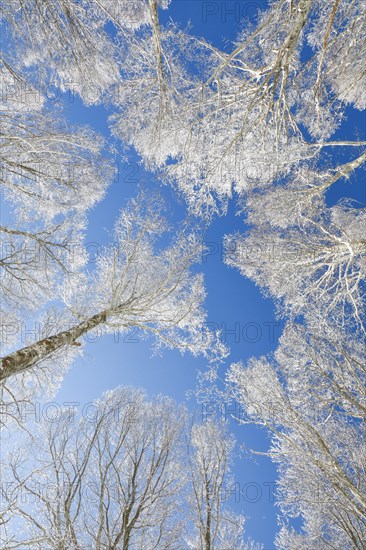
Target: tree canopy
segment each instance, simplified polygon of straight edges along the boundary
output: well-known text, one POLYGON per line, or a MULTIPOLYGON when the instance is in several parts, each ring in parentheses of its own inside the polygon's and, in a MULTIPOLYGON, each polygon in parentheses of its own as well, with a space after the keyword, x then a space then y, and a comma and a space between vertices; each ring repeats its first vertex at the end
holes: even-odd
POLYGON ((19 438, 3 467, 13 491, 2 489, 3 507, 0 518, 6 548, 86 548, 182 548, 182 544, 196 550, 254 549, 258 545, 243 538, 245 518, 225 504, 221 488, 229 478, 234 439, 218 419, 189 425, 187 412, 163 396, 149 402, 141 389, 113 388, 98 400, 98 417, 92 424, 65 411, 54 422, 35 427, 18 419, 21 405, 55 396, 72 362, 84 352, 83 336, 127 332, 132 326, 153 339, 154 352, 172 349, 203 357, 211 368, 201 378, 204 393, 239 403, 246 415, 239 421, 264 427, 272 441, 265 454, 277 464, 279 478, 276 499, 281 513, 276 548, 362 548, 366 537, 365 436, 366 389, 365 351, 366 208, 349 191, 350 182, 365 175, 366 140, 359 128, 347 127, 347 120, 366 108, 366 11, 362 0, 273 0, 237 30, 235 42, 221 49, 179 22, 160 15, 170 7, 170 0, 4 0, 1 11, 5 39, 0 58, 0 179, 4 213, 1 223, 1 339, 3 354, 0 369, 1 428, 19 431, 19 438), (229 202, 243 219, 243 230, 221 235, 226 269, 235 268, 273 301, 286 326, 274 353, 225 366, 229 351, 220 334, 207 328, 205 281, 197 266, 205 256, 205 232, 210 223, 227 214, 229 202), (157 182, 170 186, 183 205, 185 220, 171 223, 160 193, 138 189, 128 203, 121 201, 113 232, 93 263, 85 243, 91 212, 107 196, 116 171, 111 158, 128 159, 131 153, 157 182), (83 109, 103 108, 110 136, 68 119, 65 97, 76 97, 83 109), (19 328, 27 321, 41 321, 42 332, 28 342, 19 328), (219 366, 225 369, 223 390, 215 379, 219 366), (50 495, 38 485, 50 483, 56 492, 50 495), (35 501, 21 502, 24 489, 35 501), (84 498, 91 485, 92 499, 84 498))

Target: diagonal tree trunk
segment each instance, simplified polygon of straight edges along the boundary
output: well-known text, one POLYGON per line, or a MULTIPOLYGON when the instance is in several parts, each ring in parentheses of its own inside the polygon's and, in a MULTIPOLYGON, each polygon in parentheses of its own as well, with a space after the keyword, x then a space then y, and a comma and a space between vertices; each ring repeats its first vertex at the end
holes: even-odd
POLYGON ((30 368, 38 361, 46 359, 53 353, 66 345, 73 345, 78 338, 98 326, 106 322, 109 310, 105 310, 87 319, 81 323, 67 330, 40 340, 32 344, 14 352, 6 356, 1 360, 0 371, 0 381, 30 368))

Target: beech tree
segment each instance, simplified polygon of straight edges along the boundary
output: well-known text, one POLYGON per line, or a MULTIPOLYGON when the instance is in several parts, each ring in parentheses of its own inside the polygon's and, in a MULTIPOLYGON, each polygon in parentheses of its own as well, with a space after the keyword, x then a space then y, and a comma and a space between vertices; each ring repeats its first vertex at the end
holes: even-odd
POLYGON ((285 133, 277 137, 273 131, 258 124, 257 114, 249 111, 250 100, 241 90, 242 81, 235 75, 229 74, 219 82, 210 80, 210 75, 226 56, 202 41, 186 35, 173 26, 166 29, 159 29, 159 59, 153 46, 155 36, 151 30, 146 30, 142 38, 129 43, 122 73, 123 81, 118 88, 118 95, 113 99, 121 113, 112 116, 114 134, 122 139, 125 144, 134 146, 149 169, 157 170, 160 176, 176 185, 183 193, 194 213, 205 214, 217 210, 220 203, 224 207, 233 190, 241 192, 259 181, 266 183, 277 175, 287 172, 286 161, 280 158, 279 150, 286 150, 287 165, 291 165, 305 158, 314 156, 314 149, 308 150, 296 136, 290 144, 285 133), (205 86, 201 75, 205 76, 210 84, 205 86))
POLYGON ((228 377, 234 395, 247 413, 246 421, 266 427, 272 434, 272 445, 268 454, 278 464, 279 472, 277 499, 285 520, 277 538, 277 548, 331 548, 335 546, 345 548, 362 548, 366 532, 365 469, 365 437, 364 426, 366 395, 365 351, 363 346, 346 332, 342 334, 333 329, 323 332, 325 326, 317 325, 315 334, 309 331, 309 327, 289 324, 286 328, 274 360, 263 358, 251 359, 245 368, 240 364, 232 365, 228 377), (290 526, 292 517, 301 517, 303 524, 301 531, 290 526))
MULTIPOLYGON (((363 314, 365 304, 362 283, 365 276, 365 263, 366 243, 363 228, 366 220, 364 208, 359 208, 350 201, 344 201, 329 208, 320 192, 319 179, 326 182, 323 188, 327 185, 327 179, 320 175, 316 181, 305 188, 296 185, 276 189, 267 193, 252 195, 246 207, 249 211, 248 220, 252 227, 246 235, 232 235, 225 238, 227 254, 226 261, 229 265, 236 267, 245 275, 254 280, 266 294, 272 297, 292 315, 317 313, 320 319, 324 316, 343 327, 349 324, 365 333, 363 314)), ((306 172, 307 182, 312 174, 306 172)))
POLYGON ((280 339, 280 345, 275 354, 276 359, 280 366, 287 385, 291 389, 293 402, 298 387, 302 387, 297 400, 304 410, 325 411, 324 414, 332 414, 336 411, 341 411, 350 418, 362 421, 365 415, 366 396, 365 383, 365 351, 362 340, 358 338, 356 334, 351 334, 347 327, 343 330, 314 318, 312 322, 305 325, 297 323, 288 322, 280 339))
MULTIPOLYGON (((212 505, 212 524, 201 524, 201 513, 195 504, 192 510, 195 524, 200 535, 189 543, 189 548, 202 549, 244 548, 241 542, 243 518, 237 518, 227 510, 223 512, 222 486, 232 451, 232 442, 223 428, 211 421, 206 425, 194 424, 188 435, 188 446, 184 445, 189 421, 185 408, 176 406, 171 399, 160 397, 148 402, 143 390, 119 387, 104 394, 89 413, 80 418, 72 408, 58 409, 54 416, 33 431, 33 442, 29 451, 22 442, 10 454, 2 485, 3 523, 3 542, 9 550, 25 545, 29 548, 117 548, 181 549, 192 528, 189 515, 190 502, 202 503, 208 512, 212 505), (215 460, 219 460, 218 472, 215 466, 215 460)), ((250 542, 245 548, 255 548, 250 542)))
POLYGON ((142 37, 128 42, 126 62, 118 95, 114 100, 122 114, 114 116, 114 131, 126 143, 135 147, 148 167, 157 171, 181 190, 196 213, 217 211, 235 191, 240 194, 278 182, 299 166, 322 159, 325 148, 361 146, 360 140, 337 142, 329 139, 342 122, 346 103, 362 110, 365 105, 365 71, 358 65, 365 47, 361 1, 338 1, 331 3, 309 0, 298 0, 294 2, 275 1, 261 14, 255 27, 247 25, 239 35, 236 46, 231 53, 223 52, 202 40, 181 31, 173 25, 146 30, 142 37))
POLYGON ((151 197, 146 201, 141 194, 137 199, 132 199, 128 208, 123 209, 115 230, 115 245, 106 248, 99 256, 96 272, 88 274, 71 275, 66 282, 63 298, 68 307, 64 317, 70 324, 69 329, 54 333, 30 345, 13 352, 3 358, 0 379, 5 380, 11 376, 23 373, 35 365, 51 358, 56 353, 63 353, 64 348, 74 344, 86 333, 100 329, 100 334, 115 330, 124 331, 133 326, 157 337, 157 346, 165 345, 184 351, 188 350, 196 355, 200 352, 215 359, 226 354, 225 348, 214 334, 204 328, 205 316, 200 306, 205 296, 202 275, 193 275, 190 271, 191 264, 202 254, 202 243, 198 234, 185 232, 179 233, 165 249, 153 247, 164 230, 161 200, 151 197))
MULTIPOLYGON (((31 331, 37 333, 40 339, 52 334, 56 326, 65 326, 69 320, 60 303, 61 296, 60 289, 67 278, 84 268, 87 261, 83 240, 89 211, 104 195, 113 173, 110 162, 102 158, 103 140, 87 127, 68 127, 57 111, 51 112, 46 106, 46 99, 39 89, 29 83, 21 72, 14 70, 15 64, 0 63, 1 106, 1 196, 3 204, 2 221, 0 229, 2 240, 0 265, 1 269, 1 342, 2 354, 10 353, 15 347, 28 342, 31 331)), ((1 426, 11 418, 19 420, 19 408, 40 395, 49 397, 58 385, 77 351, 74 347, 58 359, 50 373, 50 363, 45 363, 28 377, 20 377, 12 383, 0 384, 1 426)))
POLYGON ((243 539, 244 527, 244 517, 233 513, 225 504, 225 497, 230 488, 230 468, 235 441, 224 425, 217 424, 213 419, 201 424, 193 425, 188 446, 189 472, 190 482, 192 487, 190 497, 190 514, 194 527, 193 535, 186 540, 190 549, 211 550, 216 548, 222 550, 235 548, 240 549, 249 548, 243 539))
POLYGON ((33 453, 25 455, 21 446, 10 458, 10 474, 7 492, 3 491, 4 500, 11 503, 10 507, 13 516, 5 526, 5 544, 10 549, 26 544, 30 548, 121 548, 178 548, 182 529, 182 518, 178 499, 186 479, 182 474, 182 435, 185 423, 185 412, 167 398, 159 398, 149 403, 141 390, 129 388, 117 388, 106 393, 95 405, 88 418, 78 418, 73 410, 58 411, 53 421, 45 422, 31 448, 33 453))
POLYGON ((1 15, 6 22, 12 45, 16 48, 17 57, 23 67, 28 68, 36 67, 38 84, 46 87, 55 86, 63 92, 77 93, 87 105, 94 104, 106 99, 111 88, 120 81, 118 46, 117 41, 113 41, 106 29, 107 24, 113 25, 119 36, 133 32, 143 25, 152 25, 157 6, 167 7, 169 0, 132 0, 120 0, 116 1, 106 0, 79 1, 73 0, 45 0, 41 4, 36 0, 4 0, 1 15))
POLYGON ((26 82, 20 74, 12 72, 9 67, 2 65, 0 75, 2 88, 1 181, 2 194, 4 199, 4 216, 0 230, 2 234, 1 281, 3 322, 6 323, 6 316, 20 310, 35 311, 56 295, 56 288, 65 273, 78 271, 86 259, 83 249, 82 238, 88 212, 103 196, 112 176, 111 166, 100 157, 104 141, 88 128, 71 128, 51 115, 44 107, 44 98, 39 91, 26 82))

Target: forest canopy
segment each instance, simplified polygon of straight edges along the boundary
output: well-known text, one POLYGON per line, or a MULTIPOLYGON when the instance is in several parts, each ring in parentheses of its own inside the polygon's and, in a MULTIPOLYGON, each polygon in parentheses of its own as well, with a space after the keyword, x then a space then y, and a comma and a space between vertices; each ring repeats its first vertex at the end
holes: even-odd
MULTIPOLYGON (((273 543, 280 549, 363 549, 366 538, 365 337, 366 214, 364 196, 366 77, 366 12, 363 0, 276 0, 263 2, 253 17, 235 20, 235 37, 224 44, 209 40, 174 14, 175 0, 3 0, 1 11, 4 39, 0 58, 2 246, 1 267, 1 310, 0 423, 4 436, 1 526, 3 548, 86 548, 228 550, 261 548, 244 531, 244 516, 223 498, 223 488, 235 482, 232 472, 245 467, 237 449, 245 444, 246 424, 266 430, 267 450, 250 450, 274 461, 277 474, 275 501, 278 508, 278 531, 273 543), (90 340, 107 349, 98 374, 103 383, 111 366, 111 336, 136 329, 162 361, 180 352, 199 372, 195 402, 237 403, 245 413, 230 420, 242 425, 242 441, 220 417, 199 420, 168 396, 151 399, 142 388, 119 385, 98 396, 96 417, 91 424, 65 410, 55 420, 36 423, 22 418, 23 408, 55 398, 65 385, 71 366, 90 359, 90 340), (236 360, 217 323, 210 323, 210 303, 220 302, 224 286, 231 288, 223 272, 242 276, 231 297, 249 301, 245 284, 251 282, 273 306, 284 330, 269 352, 236 360), (224 265, 213 266, 217 297, 204 277, 209 249, 206 236, 216 223, 224 265), (117 167, 126 162, 139 168, 148 181, 127 190, 126 182, 116 179, 117 167), (116 207, 119 212, 92 259, 87 237, 91 230, 103 232, 102 206, 109 224, 116 207), (39 333, 25 338, 23 327, 41 325, 39 333), (93 479, 94 500, 82 497, 93 479), (41 485, 53 487, 49 495, 41 485)), ((222 11, 224 3, 202 3, 201 22, 222 11)))

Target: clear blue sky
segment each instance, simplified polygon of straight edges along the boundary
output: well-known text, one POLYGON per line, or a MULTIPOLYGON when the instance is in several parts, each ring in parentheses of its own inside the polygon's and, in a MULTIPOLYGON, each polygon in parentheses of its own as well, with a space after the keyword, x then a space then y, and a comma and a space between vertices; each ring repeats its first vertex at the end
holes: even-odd
MULTIPOLYGON (((187 391, 194 388, 196 381, 196 370, 205 366, 204 361, 194 359, 187 355, 183 357, 174 351, 167 351, 160 357, 151 357, 151 341, 142 339, 132 329, 129 334, 116 340, 112 335, 86 346, 86 355, 73 366, 55 400, 59 403, 79 402, 82 406, 100 396, 102 392, 121 384, 144 387, 150 396, 161 392, 183 403, 187 391)), ((212 252, 200 268, 206 278, 208 321, 223 329, 231 352, 223 371, 233 362, 268 353, 275 349, 283 324, 275 318, 272 301, 264 299, 253 283, 245 279, 236 271, 224 265, 222 258, 222 236, 237 229, 244 230, 243 220, 235 215, 235 205, 231 203, 228 215, 214 221, 207 234, 206 240, 212 252)), ((236 495, 232 495, 228 501, 247 517, 246 533, 255 540, 264 544, 266 550, 274 548, 273 539, 276 532, 276 509, 273 504, 270 489, 276 478, 275 468, 268 459, 261 457, 248 457, 236 460, 234 473, 238 484, 236 495)), ((202 36, 220 48, 229 50, 246 15, 252 20, 257 9, 266 7, 265 1, 207 2, 199 0, 173 0, 169 10, 161 13, 162 23, 170 18, 184 26, 190 19, 192 24, 191 33, 202 36)), ((134 194, 139 182, 154 190, 160 187, 159 181, 142 169, 132 151, 127 162, 119 160, 119 176, 110 188, 107 197, 91 214, 87 239, 91 248, 108 243, 108 235, 120 210, 126 203, 126 199, 134 194)), ((108 113, 101 107, 86 108, 75 98, 73 102, 65 101, 65 113, 71 123, 87 123, 110 140, 107 122, 108 113)), ((257 450, 265 450, 268 445, 266 433, 254 427, 244 427, 232 422, 232 428, 239 442, 257 450)), ((353 184, 341 182, 332 190, 329 199, 332 203, 344 194, 363 200, 362 175, 351 177, 353 184)), ((173 219, 182 216, 183 208, 169 188, 163 187, 162 192, 171 207, 173 219)), ((358 114, 350 110, 349 119, 340 132, 343 138, 352 133, 356 122, 361 129, 363 123, 358 114)), ((187 404, 191 408, 198 407, 191 399, 187 404)))

